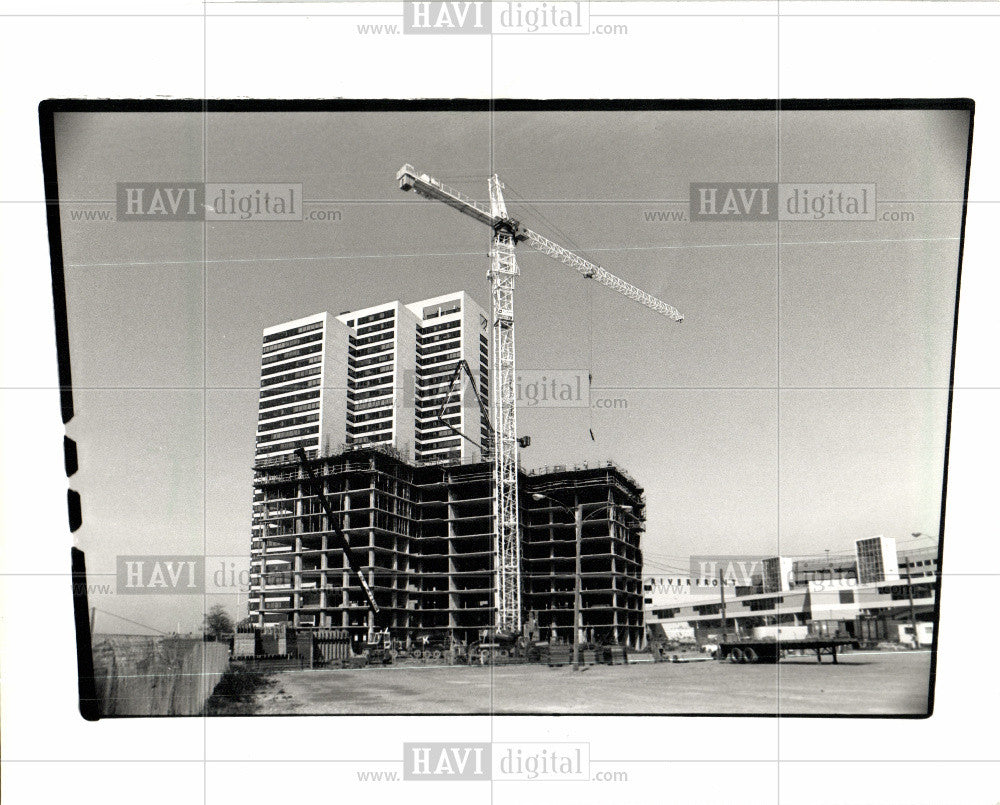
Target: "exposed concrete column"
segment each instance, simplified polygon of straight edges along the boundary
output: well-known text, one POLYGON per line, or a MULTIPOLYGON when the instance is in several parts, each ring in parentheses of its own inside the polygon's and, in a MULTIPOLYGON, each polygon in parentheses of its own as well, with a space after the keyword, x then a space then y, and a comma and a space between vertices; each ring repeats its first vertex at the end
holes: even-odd
MULTIPOLYGON (((346 554, 342 552, 340 566, 341 571, 340 596, 341 601, 340 605, 341 611, 340 624, 342 628, 349 624, 349 612, 347 608, 349 604, 348 586, 350 581, 349 566, 346 554)), ((352 524, 350 488, 349 479, 345 470, 343 488, 341 496, 342 527, 347 537, 352 524)))
MULTIPOLYGON (((369 506, 371 514, 368 530, 368 540, 367 563, 369 567, 368 576, 368 582, 373 594, 377 598, 375 587, 374 569, 376 564, 375 557, 375 522, 377 515, 375 481, 375 466, 373 457, 371 466, 371 470, 369 478, 369 506)), ((367 621, 369 632, 375 627, 374 613, 369 610, 367 614, 367 621)))
POLYGON ((292 617, 293 626, 299 626, 299 617, 302 604, 301 589, 302 555, 301 557, 303 524, 302 519, 304 508, 304 500, 300 497, 295 503, 294 531, 292 567, 291 590, 290 597, 293 610, 292 617))

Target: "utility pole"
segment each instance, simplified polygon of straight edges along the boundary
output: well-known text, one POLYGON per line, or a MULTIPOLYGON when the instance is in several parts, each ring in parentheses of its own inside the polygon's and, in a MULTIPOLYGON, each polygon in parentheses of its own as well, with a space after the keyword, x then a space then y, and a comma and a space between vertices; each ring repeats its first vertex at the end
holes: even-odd
MULTIPOLYGON (((583 503, 578 503, 572 508, 543 493, 532 493, 532 498, 537 501, 548 500, 565 512, 574 514, 575 534, 575 553, 574 598, 572 630, 572 642, 573 648, 572 663, 574 671, 582 668, 580 649, 580 633, 583 629, 582 620, 582 549, 583 521, 605 510, 609 513, 609 520, 613 518, 614 513, 618 510, 630 515, 633 511, 632 505, 619 505, 612 502, 591 512, 586 518, 583 514, 583 503)), ((556 626, 552 626, 552 631, 554 636, 556 626)))
POLYGON ((721 603, 721 612, 723 639, 725 639, 728 627, 727 621, 723 571, 719 568, 718 573, 721 603))
POLYGON ((573 628, 573 671, 581 671, 580 640, 580 629, 582 585, 582 565, 581 560, 583 521, 583 504, 579 502, 575 508, 575 582, 573 628))
POLYGON ((910 621, 914 639, 913 646, 914 650, 919 650, 919 638, 917 628, 917 622, 915 616, 915 610, 913 594, 911 567, 911 560, 908 554, 906 560, 907 582, 907 588, 909 603, 909 609, 910 621))

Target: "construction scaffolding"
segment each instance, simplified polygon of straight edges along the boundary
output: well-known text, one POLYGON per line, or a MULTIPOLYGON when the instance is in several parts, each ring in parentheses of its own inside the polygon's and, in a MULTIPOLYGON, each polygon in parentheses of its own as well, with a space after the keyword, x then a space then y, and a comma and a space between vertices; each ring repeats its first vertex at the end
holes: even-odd
MULTIPOLYGON (((295 460, 259 462, 255 467, 255 491, 264 511, 252 551, 250 613, 253 623, 348 630, 353 640, 362 640, 375 627, 373 613, 325 516, 318 495, 319 487, 340 515, 356 567, 360 568, 382 613, 380 625, 407 647, 429 636, 464 644, 476 642, 496 624, 493 467, 490 461, 416 466, 386 452, 366 447, 317 459, 312 466, 318 480, 313 483, 295 460)), ((595 640, 637 647, 643 635, 640 543, 644 506, 642 489, 615 465, 604 465, 519 475, 521 535, 521 609, 536 619, 543 639, 570 640, 575 539, 572 517, 550 503, 534 501, 532 494, 540 491, 569 505, 614 504, 633 507, 630 516, 618 509, 587 520, 581 541, 583 593, 582 627, 595 640)))
POLYGON ((644 530, 644 492, 629 476, 613 465, 599 467, 567 469, 562 467, 528 476, 523 483, 528 493, 544 496, 543 500, 531 500, 522 522, 526 608, 537 613, 540 638, 572 642, 577 549, 580 555, 581 599, 579 640, 584 643, 614 644, 641 647, 644 638, 641 535, 644 530), (579 547, 577 543, 574 513, 579 507, 583 513, 579 547))

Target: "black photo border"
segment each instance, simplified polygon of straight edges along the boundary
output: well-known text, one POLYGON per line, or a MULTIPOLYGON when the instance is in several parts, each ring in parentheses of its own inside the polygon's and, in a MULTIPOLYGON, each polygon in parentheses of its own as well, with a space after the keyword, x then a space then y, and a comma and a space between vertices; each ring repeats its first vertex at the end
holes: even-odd
MULTIPOLYGON (((901 719, 924 719, 933 716, 934 709, 948 478, 961 279, 967 220, 975 102, 969 98, 909 99, 740 99, 706 100, 615 99, 601 100, 573 99, 544 100, 498 99, 339 99, 335 100, 223 99, 47 99, 38 107, 52 287, 61 414, 64 427, 73 417, 72 370, 62 241, 54 123, 57 113, 225 113, 478 112, 749 111, 963 110, 969 112, 969 123, 956 279, 941 497, 936 588, 927 713, 911 714, 738 713, 539 713, 535 712, 413 713, 387 713, 374 715, 422 717, 590 716, 666 718, 687 717, 901 719)), ((101 718, 96 701, 84 554, 74 547, 70 558, 77 643, 80 714, 89 721, 101 718)), ((80 494, 71 487, 67 493, 69 531, 74 533, 82 523, 80 494)), ((71 479, 77 469, 77 444, 64 436, 66 474, 71 479)), ((114 718, 175 718, 175 716, 127 716, 114 718)), ((311 717, 315 714, 287 714, 311 717)))

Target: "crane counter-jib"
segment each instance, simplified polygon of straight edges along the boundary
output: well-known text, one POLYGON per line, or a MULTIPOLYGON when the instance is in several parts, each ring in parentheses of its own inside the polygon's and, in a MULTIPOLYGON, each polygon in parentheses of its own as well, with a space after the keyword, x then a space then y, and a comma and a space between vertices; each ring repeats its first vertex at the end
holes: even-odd
POLYGON ((497 218, 483 205, 446 186, 425 174, 417 175, 412 166, 404 165, 397 174, 401 190, 412 190, 422 196, 442 202, 492 228, 497 222, 497 218))

